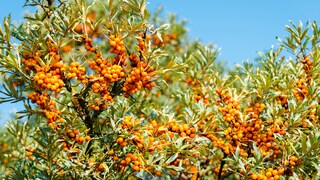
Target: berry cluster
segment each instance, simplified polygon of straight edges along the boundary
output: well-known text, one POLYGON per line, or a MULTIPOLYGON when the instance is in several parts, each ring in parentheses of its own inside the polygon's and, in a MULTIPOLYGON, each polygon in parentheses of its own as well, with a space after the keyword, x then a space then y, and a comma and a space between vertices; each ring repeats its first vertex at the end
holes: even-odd
POLYGON ((80 145, 83 144, 84 141, 90 141, 91 137, 90 139, 90 136, 82 136, 79 134, 79 130, 75 129, 73 130, 68 130, 66 133, 67 137, 68 135, 69 140, 74 141, 80 145))
POLYGON ((127 97, 131 94, 133 94, 140 90, 140 89, 144 87, 150 90, 152 89, 152 87, 156 84, 153 82, 151 82, 151 79, 154 75, 153 71, 153 67, 149 66, 148 66, 146 62, 140 62, 137 67, 134 67, 126 79, 123 88, 124 93, 125 91, 125 96, 127 97))
POLYGON ((301 119, 301 124, 302 128, 306 128, 310 127, 310 124, 308 123, 312 123, 313 125, 317 125, 315 124, 319 123, 319 116, 317 116, 317 104, 312 104, 314 105, 311 105, 308 112, 306 113, 308 114, 304 114, 305 116, 305 118, 301 119))
POLYGON ((47 107, 47 103, 48 103, 50 98, 49 97, 47 93, 45 92, 40 94, 35 92, 34 92, 30 94, 28 94, 28 98, 32 100, 31 101, 32 103, 36 103, 41 109, 46 109, 47 107))
POLYGON ((139 37, 137 37, 138 45, 138 49, 139 47, 140 51, 145 52, 148 47, 148 42, 150 41, 151 37, 150 35, 144 35, 144 33, 139 33, 139 37))
POLYGON ((103 70, 102 70, 101 74, 102 73, 108 82, 112 83, 120 80, 124 78, 125 76, 125 72, 123 68, 124 67, 122 67, 118 65, 113 65, 110 67, 108 67, 103 70))
MULTIPOLYGON (((225 93, 218 90, 217 89, 217 94, 221 97, 222 101, 222 107, 220 107, 219 106, 218 111, 222 113, 223 119, 225 121, 229 123, 237 122, 240 117, 240 115, 238 111, 240 110, 240 103, 239 101, 235 101, 230 95, 225 95, 225 93)), ((238 123, 240 123, 239 121, 238 123)))
POLYGON ((39 66, 38 62, 40 58, 41 54, 42 53, 38 52, 34 55, 27 55, 29 54, 24 55, 24 58, 22 59, 22 63, 26 64, 25 65, 25 69, 27 72, 34 71, 39 68, 40 68, 40 64, 39 66))
POLYGON ((311 61, 309 56, 305 56, 305 57, 301 59, 301 63, 303 63, 304 67, 303 67, 306 74, 309 74, 311 69, 312 69, 313 65, 313 62, 311 61))
POLYGON ((85 41, 85 49, 88 51, 92 52, 96 52, 96 48, 93 47, 92 40, 91 38, 86 38, 85 41))
POLYGON ((61 60, 61 56, 58 51, 59 49, 50 39, 47 44, 48 45, 48 49, 47 49, 49 54, 50 60, 53 64, 60 61, 61 60))
POLYGON ((274 169, 272 168, 268 168, 266 172, 261 174, 252 174, 251 177, 252 180, 279 180, 281 175, 285 172, 284 171, 283 168, 274 169))
POLYGON ((109 43, 111 48, 110 49, 110 53, 112 53, 116 54, 116 56, 113 62, 113 64, 123 65, 123 66, 127 65, 126 58, 126 48, 125 48, 123 40, 121 35, 116 36, 114 35, 110 35, 109 38, 109 43))
POLYGON ((196 135, 196 129, 194 127, 190 128, 188 124, 179 125, 176 121, 173 121, 168 124, 168 129, 173 132, 180 133, 178 134, 182 137, 184 137, 189 136, 187 137, 194 138, 196 135))
POLYGON ((292 166, 290 167, 297 166, 295 165, 301 161, 295 156, 290 156, 288 161, 287 159, 285 162, 286 167, 287 166, 292 166))
POLYGON ((123 120, 122 124, 120 124, 120 128, 125 129, 131 129, 138 123, 138 119, 135 119, 133 120, 132 116, 125 116, 123 120))
POLYGON ((288 95, 280 95, 278 96, 277 96, 275 100, 280 104, 281 104, 281 106, 287 109, 288 107, 288 95))
POLYGON ((130 55, 129 58, 129 59, 131 63, 131 67, 137 67, 137 66, 140 61, 140 60, 139 56, 135 53, 134 53, 130 55))
MULTIPOLYGON (((46 109, 44 110, 44 114, 47 119, 48 122, 50 127, 54 129, 55 129, 55 127, 53 124, 49 124, 52 123, 58 119, 59 118, 59 123, 60 121, 61 123, 61 118, 60 120, 59 116, 60 112, 58 109, 53 108, 53 109, 48 110, 46 109)), ((64 122, 63 119, 62 122, 64 122)))
MULTIPOLYGON (((41 90, 48 89, 57 93, 59 93, 64 85, 64 83, 61 77, 61 73, 58 73, 57 72, 57 70, 51 70, 48 72, 42 71, 38 71, 34 77, 34 79, 37 84, 37 85, 41 90)), ((59 67, 61 67, 60 65, 59 67)), ((58 71, 59 72, 60 70, 58 71)))
POLYGON ((164 46, 166 44, 170 43, 175 39, 177 38, 177 34, 173 33, 169 34, 163 34, 162 36, 162 40, 156 36, 154 36, 152 37, 153 41, 152 40, 153 45, 160 47, 164 46))
POLYGON ((209 95, 205 95, 203 92, 201 87, 195 87, 193 88, 194 94, 194 101, 197 102, 201 100, 202 99, 203 99, 203 103, 206 105, 210 104, 209 103, 209 95))
POLYGON ((59 53, 58 52, 58 47, 52 43, 49 39, 48 44, 48 50, 49 58, 48 60, 49 64, 48 66, 44 64, 43 60, 41 58, 42 56, 40 52, 38 52, 34 55, 25 55, 25 58, 21 61, 25 64, 25 68, 27 72, 34 71, 35 73, 33 79, 35 83, 35 88, 40 90, 41 91, 45 90, 46 89, 59 93, 64 85, 64 83, 62 79, 63 74, 66 69, 66 65, 61 62, 61 57, 59 53))
POLYGON ((298 101, 301 101, 308 96, 308 91, 307 84, 306 80, 302 78, 302 79, 297 80, 296 82, 297 86, 295 90, 294 91, 294 95, 298 101))
POLYGON ((31 160, 35 160, 35 156, 32 154, 35 153, 36 150, 34 149, 30 146, 29 146, 25 149, 27 158, 31 160))
POLYGON ((130 165, 131 165, 131 167, 135 172, 139 172, 140 171, 142 167, 142 163, 140 162, 139 158, 131 153, 127 153, 124 158, 125 159, 120 160, 119 167, 122 173, 126 167, 130 165))
POLYGON ((86 81, 86 76, 84 75, 86 70, 83 66, 81 66, 79 62, 72 62, 69 67, 68 72, 66 75, 66 76, 68 79, 75 78, 77 77, 79 81, 80 81, 85 84, 86 83, 85 79, 86 81))

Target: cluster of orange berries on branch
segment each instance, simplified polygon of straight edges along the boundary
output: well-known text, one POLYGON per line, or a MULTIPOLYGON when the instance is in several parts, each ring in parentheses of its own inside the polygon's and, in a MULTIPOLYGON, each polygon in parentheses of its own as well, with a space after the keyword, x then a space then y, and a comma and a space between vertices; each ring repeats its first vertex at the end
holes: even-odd
POLYGON ((201 87, 195 87, 193 88, 194 94, 194 101, 197 102, 198 102, 202 99, 203 99, 203 103, 206 105, 210 104, 209 103, 209 95, 203 95, 205 94, 201 92, 203 92, 201 87))
POLYGON ((27 158, 31 160, 35 160, 35 156, 32 154, 36 152, 37 151, 30 146, 28 146, 27 148, 26 146, 26 150, 25 148, 27 158))
POLYGON ((259 139, 261 139, 256 141, 259 146, 259 150, 260 148, 262 151, 262 155, 265 156, 272 154, 272 156, 270 156, 270 159, 275 158, 281 154, 281 152, 280 147, 276 144, 274 142, 274 134, 276 134, 276 133, 282 136, 286 134, 286 132, 285 127, 289 124, 286 122, 282 124, 279 119, 275 119, 273 123, 271 125, 270 124, 266 130, 267 134, 261 133, 261 134, 259 137, 259 139))
POLYGON ((125 116, 122 123, 120 124, 120 128, 125 129, 131 129, 138 123, 139 119, 133 119, 132 116, 125 116))
POLYGON ((112 83, 120 80, 124 78, 125 76, 125 72, 123 68, 124 67, 122 67, 118 65, 113 65, 110 67, 108 67, 103 70, 102 70, 101 74, 102 73, 108 82, 112 83))
POLYGON ((127 65, 126 58, 126 48, 125 48, 123 40, 121 35, 116 35, 118 36, 112 35, 110 35, 109 38, 109 43, 111 48, 110 49, 110 53, 112 53, 116 54, 116 56, 113 62, 113 64, 123 65, 123 66, 127 65))
POLYGON ((84 141, 90 141, 91 137, 90 139, 90 136, 86 135, 88 136, 82 136, 79 134, 79 130, 75 129, 73 130, 68 130, 66 133, 67 137, 68 135, 69 140, 74 141, 80 145, 83 144, 84 141))
MULTIPOLYGON (((239 112, 240 108, 240 103, 239 101, 235 101, 229 94, 227 95, 223 92, 219 91, 221 90, 216 90, 216 92, 220 97, 222 100, 222 107, 220 107, 219 106, 218 111, 222 113, 223 119, 224 120, 229 123, 233 123, 236 122, 241 123, 238 121, 240 116, 239 112)), ((219 102, 216 103, 219 104, 219 102)))
MULTIPOLYGON (((309 56, 305 56, 305 57, 301 59, 301 63, 303 63, 304 67, 303 67, 306 74, 309 74, 311 69, 312 69, 313 65, 312 59, 311 61, 309 56)), ((310 76, 311 79, 311 77, 310 75, 308 78, 308 80, 310 76)))
POLYGON ((243 132, 246 136, 242 139, 243 143, 247 144, 253 141, 253 142, 257 143, 258 148, 262 150, 262 154, 263 156, 267 156, 268 154, 272 153, 272 158, 276 158, 281 152, 280 147, 274 143, 274 133, 278 133, 283 136, 286 132, 280 121, 277 119, 274 121, 269 122, 270 126, 264 131, 268 131, 266 135, 262 130, 261 132, 263 123, 261 119, 259 119, 259 115, 263 110, 265 106, 265 105, 260 103, 256 103, 256 104, 251 107, 250 105, 246 110, 246 113, 250 115, 250 118, 243 125, 243 132))
MULTIPOLYGON (((217 137, 213 134, 206 134, 206 137, 212 141, 213 146, 218 148, 222 150, 224 153, 228 155, 235 152, 236 148, 237 147, 235 147, 228 142, 226 142, 223 138, 219 137, 217 137)), ((244 154, 243 150, 241 150, 240 154, 244 154)))
MULTIPOLYGON (((59 113, 60 115, 60 110, 58 109, 54 109, 54 108, 49 110, 45 109, 44 112, 44 114, 47 119, 48 123, 52 123, 57 120, 59 118, 59 122, 63 122, 65 121, 60 118, 59 117, 59 113)), ((49 124, 52 128, 53 127, 54 130, 55 126, 51 126, 54 124, 49 124)))
MULTIPOLYGON (((227 141, 224 140, 220 137, 216 137, 212 134, 207 134, 207 138, 208 138, 212 141, 214 146, 219 148, 222 149, 225 154, 230 154, 230 152, 235 152, 236 148, 241 146, 242 139, 244 138, 243 125, 243 123, 240 118, 240 112, 239 114, 240 107, 240 103, 239 101, 235 101, 230 95, 218 89, 217 88, 216 92, 219 96, 221 100, 222 101, 217 101, 216 104, 220 106, 218 109, 219 112, 221 112, 223 119, 229 126, 230 127, 224 130, 225 137, 227 141)), ((240 155, 247 156, 249 155, 243 150, 245 149, 240 148, 240 155)))
POLYGON ((296 164, 300 162, 300 160, 295 156, 290 156, 288 161, 287 159, 285 162, 286 167, 287 166, 291 166, 292 167, 298 165, 296 164))
POLYGON ((108 101, 112 102, 113 100, 112 96, 111 96, 109 91, 110 87, 110 84, 119 81, 124 78, 125 74, 125 73, 124 69, 120 66, 116 65, 111 65, 111 63, 106 59, 102 59, 101 54, 97 53, 94 61, 89 61, 88 64, 91 69, 96 71, 98 74, 97 76, 93 75, 92 74, 88 76, 88 81, 93 82, 94 82, 92 86, 92 90, 94 93, 98 93, 101 95, 102 101, 108 101))
POLYGON ((61 91, 61 89, 64 85, 64 83, 61 77, 61 73, 58 74, 56 70, 51 70, 48 72, 42 71, 38 71, 34 77, 34 81, 36 82, 38 87, 40 87, 41 90, 48 89, 52 91, 58 92, 57 93, 61 91))
MULTIPOLYGON (((98 78, 98 80, 94 82, 92 86, 92 90, 94 93, 98 93, 100 94, 103 101, 108 101, 112 102, 113 100, 112 96, 110 94, 109 89, 110 85, 106 83, 105 79, 103 78, 98 78)), ((90 75, 89 77, 89 81, 95 79, 93 78, 95 77, 90 75)), ((96 103, 98 103, 97 101, 96 103)))
MULTIPOLYGON (((193 164, 188 158, 189 157, 183 157, 185 156, 178 155, 178 156, 174 161, 170 163, 170 165, 177 166, 179 166, 181 163, 182 165, 185 169, 188 169, 188 172, 192 173, 191 174, 196 171, 198 171, 197 167, 194 165, 193 164)), ((169 172, 173 175, 177 175, 177 172, 175 171, 171 171, 169 172)))
POLYGON ((144 33, 140 32, 139 35, 139 37, 137 37, 138 45, 139 49, 143 52, 145 52, 148 47, 148 42, 150 41, 151 37, 150 35, 145 35, 144 33))
POLYGON ((126 167, 131 165, 132 170, 136 171, 134 172, 139 172, 143 167, 141 162, 139 158, 135 155, 131 153, 127 153, 123 159, 119 159, 118 164, 119 162, 119 167, 121 172, 125 172, 123 171, 127 168, 126 167))
POLYGON ((130 55, 129 58, 129 59, 131 63, 131 67, 137 67, 137 66, 140 61, 140 57, 135 53, 134 53, 130 55))
POLYGON ((103 172, 105 170, 105 166, 104 168, 103 164, 99 164, 97 168, 96 167, 96 172, 103 172))
POLYGON ((287 109, 288 107, 288 95, 280 95, 276 97, 275 99, 280 105, 281 103, 281 106, 287 109))
POLYGON ((116 141, 119 145, 123 147, 127 146, 128 143, 127 142, 123 137, 119 137, 116 141))
POLYGON ((62 145, 63 150, 67 151, 68 150, 72 147, 72 144, 67 142, 63 142, 62 145))
POLYGON ((33 70, 37 70, 35 69, 40 67, 38 63, 39 60, 41 55, 40 54, 42 53, 38 52, 34 55, 25 54, 23 60, 22 58, 22 63, 26 64, 25 65, 25 69, 28 73, 29 72, 33 70))
POLYGON ((261 103, 256 103, 252 106, 249 106, 245 111, 248 116, 249 114, 249 119, 245 122, 242 124, 243 132, 246 135, 241 140, 247 143, 248 143, 252 140, 256 142, 258 142, 261 140, 260 137, 260 131, 263 123, 261 119, 259 119, 259 116, 265 107, 265 105, 261 103))
POLYGON ((281 175, 284 173, 284 169, 282 168, 275 169, 271 168, 268 168, 266 172, 262 174, 252 174, 251 177, 252 180, 279 180, 281 175))
POLYGON ((144 138, 141 133, 137 132, 134 132, 133 134, 134 136, 134 140, 133 138, 134 141, 134 145, 135 143, 138 149, 143 149, 145 145, 144 144, 144 138))
POLYGON ((89 81, 91 81, 95 79, 97 79, 97 81, 93 84, 92 88, 94 93, 100 93, 102 98, 104 101, 109 100, 107 101, 112 101, 112 97, 111 97, 109 92, 110 84, 122 80, 125 76, 125 72, 124 68, 118 65, 111 65, 111 63, 106 59, 102 59, 101 54, 97 53, 94 61, 89 61, 88 63, 90 68, 98 73, 98 77, 93 75, 88 76, 89 81))
POLYGON ((153 67, 149 66, 148 65, 146 62, 140 61, 142 62, 139 62, 138 66, 133 68, 129 75, 127 77, 124 83, 123 88, 122 90, 125 92, 125 96, 127 97, 131 94, 133 94, 135 93, 144 87, 148 89, 149 90, 151 90, 154 85, 155 87, 155 83, 151 81, 151 79, 154 75, 154 71, 153 67))
POLYGON ((64 83, 62 79, 62 74, 65 70, 67 66, 60 61, 60 55, 56 52, 58 47, 54 46, 50 48, 49 47, 49 52, 50 56, 54 57, 54 59, 50 61, 50 68, 42 67, 40 66, 38 61, 40 61, 40 53, 36 53, 37 55, 31 57, 38 57, 36 58, 31 58, 28 60, 23 59, 22 62, 24 62, 26 66, 27 67, 25 67, 27 71, 35 71, 35 74, 33 78, 34 79, 36 88, 39 88, 39 90, 43 90, 48 89, 57 93, 59 93, 64 85, 64 83))
POLYGON ((185 82, 193 87, 195 87, 201 83, 199 79, 195 79, 188 77, 190 78, 187 78, 185 82))
POLYGON ((93 43, 91 38, 86 38, 85 41, 85 49, 88 51, 92 52, 96 52, 96 48, 93 47, 93 43))
POLYGON ((50 59, 51 61, 55 63, 56 62, 60 61, 61 59, 61 57, 59 53, 58 52, 59 48, 50 40, 48 42, 48 49, 47 49, 49 53, 50 59))
MULTIPOLYGON (((40 53, 36 53, 38 57, 36 62, 31 69, 29 62, 25 61, 26 67, 35 72, 35 74, 33 78, 34 82, 34 88, 39 91, 43 91, 47 89, 56 93, 59 93, 65 85, 62 79, 63 74, 66 69, 66 65, 60 61, 60 56, 58 53, 58 48, 50 40, 48 43, 48 48, 49 54, 51 58, 50 61, 49 68, 41 67, 38 61, 42 61, 40 58, 40 53)), ((54 129, 57 127, 52 123, 59 119, 58 123, 59 122, 63 122, 59 116, 60 113, 58 109, 55 108, 55 101, 51 101, 49 96, 47 92, 40 93, 34 92, 30 94, 29 93, 28 97, 32 102, 37 104, 43 111, 44 115, 47 119, 50 127, 54 129)))
POLYGON ((108 94, 104 94, 104 98, 102 101, 102 99, 97 97, 97 98, 94 99, 94 103, 89 103, 90 108, 96 111, 99 111, 101 109, 106 109, 107 107, 106 103, 105 102, 105 101, 109 101, 111 102, 113 100, 109 93, 108 94))
POLYGON ((187 83, 185 84, 192 86, 194 99, 195 102, 199 102, 202 98, 205 105, 209 104, 209 99, 210 99, 208 95, 204 95, 207 93, 203 93, 203 89, 202 89, 200 80, 198 79, 193 79, 189 77, 190 78, 187 78, 185 82, 187 83))
POLYGON ((35 92, 34 92, 30 94, 29 93, 28 98, 32 100, 31 101, 32 103, 36 103, 42 110, 44 110, 43 112, 48 121, 49 125, 52 129, 55 129, 56 127, 53 123, 53 122, 62 123, 64 122, 64 119, 63 119, 59 116, 60 112, 59 110, 55 108, 56 103, 55 101, 51 101, 48 94, 46 92, 39 94, 35 92))
MULTIPOLYGON (((28 94, 28 98, 32 100, 31 101, 32 103, 36 103, 41 109, 46 109, 47 107, 47 103, 48 103, 50 99, 47 93, 45 92, 40 94, 35 92, 34 92, 30 94, 28 94)), ((50 109, 52 109, 51 107, 50 109)))
POLYGON ((173 121, 168 124, 168 129, 173 132, 180 133, 178 134, 182 137, 187 137, 194 138, 196 135, 196 128, 192 127, 190 128, 188 124, 184 124, 180 125, 175 121, 173 121))
POLYGON ((170 34, 163 34, 162 36, 162 40, 156 36, 154 36, 156 35, 152 36, 153 42, 152 40, 153 45, 160 47, 171 42, 175 39, 177 38, 177 34, 176 33, 172 33, 170 34))
POLYGON ((308 89, 306 80, 302 78, 302 79, 297 80, 296 82, 297 86, 295 90, 294 91, 294 95, 298 101, 301 101, 308 96, 308 89))
POLYGON ((67 158, 71 158, 70 159, 78 153, 80 152, 80 148, 79 150, 78 148, 74 146, 75 145, 69 142, 65 141, 62 143, 62 146, 63 150, 67 151, 71 150, 71 152, 68 152, 67 156, 69 157, 67 158))
POLYGON ((308 114, 305 115, 307 116, 303 119, 301 119, 302 128, 307 128, 309 127, 309 123, 314 124, 312 125, 317 125, 315 124, 319 123, 319 116, 317 116, 317 108, 316 110, 317 105, 315 104, 314 104, 310 106, 308 114))
POLYGON ((75 78, 77 77, 79 81, 83 82, 81 83, 86 83, 86 79, 85 72, 86 71, 85 67, 81 66, 79 62, 72 62, 69 67, 68 72, 66 75, 66 76, 68 79, 75 78))
POLYGON ((250 119, 258 119, 260 113, 264 110, 265 106, 265 105, 261 103, 257 103, 252 106, 253 107, 249 106, 246 110, 246 113, 250 115, 250 119))

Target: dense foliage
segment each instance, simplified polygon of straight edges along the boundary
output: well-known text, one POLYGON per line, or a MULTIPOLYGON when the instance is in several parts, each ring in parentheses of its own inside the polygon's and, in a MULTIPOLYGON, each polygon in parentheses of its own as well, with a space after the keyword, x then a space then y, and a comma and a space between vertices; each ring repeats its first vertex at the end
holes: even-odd
POLYGON ((149 14, 145 0, 123 0, 96 1, 74 0, 69 1, 57 0, 28 0, 25 5, 38 7, 38 12, 27 16, 24 23, 17 25, 12 25, 9 17, 5 18, 0 33, 0 71, 3 78, 2 95, 1 102, 24 104, 24 110, 16 114, 15 118, 9 121, 6 129, 1 130, 0 147, 0 172, 3 178, 16 179, 209 179, 320 179, 320 173, 319 88, 320 74, 320 52, 319 43, 320 31, 316 22, 287 26, 288 36, 280 40, 281 46, 260 54, 256 65, 248 62, 232 70, 225 70, 221 63, 215 62, 219 54, 216 47, 204 45, 190 40, 186 33, 185 22, 179 21, 172 15, 165 20, 161 18, 160 11, 149 14))

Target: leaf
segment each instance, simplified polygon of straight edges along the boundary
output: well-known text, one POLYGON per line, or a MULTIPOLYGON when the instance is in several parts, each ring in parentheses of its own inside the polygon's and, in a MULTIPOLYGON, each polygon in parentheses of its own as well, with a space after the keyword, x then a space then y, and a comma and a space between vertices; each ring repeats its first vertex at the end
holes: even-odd
POLYGON ((164 163, 169 164, 172 162, 178 157, 178 153, 173 154, 166 162, 164 163))
POLYGON ((307 140, 306 135, 303 133, 302 132, 301 139, 302 152, 304 155, 307 151, 307 141, 306 143, 307 140))

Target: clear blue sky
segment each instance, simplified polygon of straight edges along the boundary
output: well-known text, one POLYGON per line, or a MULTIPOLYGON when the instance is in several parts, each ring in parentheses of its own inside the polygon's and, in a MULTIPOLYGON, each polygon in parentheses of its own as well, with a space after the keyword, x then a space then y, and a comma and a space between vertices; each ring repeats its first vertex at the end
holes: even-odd
MULTIPOLYGON (((289 24, 289 20, 298 23, 300 19, 303 23, 309 20, 315 20, 319 22, 320 14, 319 8, 320 4, 320 0, 306 0, 302 1, 296 0, 267 0, 263 1, 253 0, 225 0, 221 1, 207 0, 148 0, 149 4, 148 6, 151 11, 160 5, 164 6, 166 12, 171 12, 177 14, 179 18, 188 20, 187 26, 191 38, 199 39, 203 42, 216 44, 221 50, 220 60, 228 61, 229 67, 248 59, 252 60, 257 56, 256 51, 261 51, 268 50, 273 45, 278 45, 275 36, 284 37, 286 34, 284 26, 289 24)), ((1 7, 0 10, 0 16, 1 20, 5 15, 12 13, 12 19, 17 22, 21 20, 26 8, 22 8, 25 0, 0 0, 1 7)), ((7 110, 2 109, 0 113, 6 116, 7 110)))

